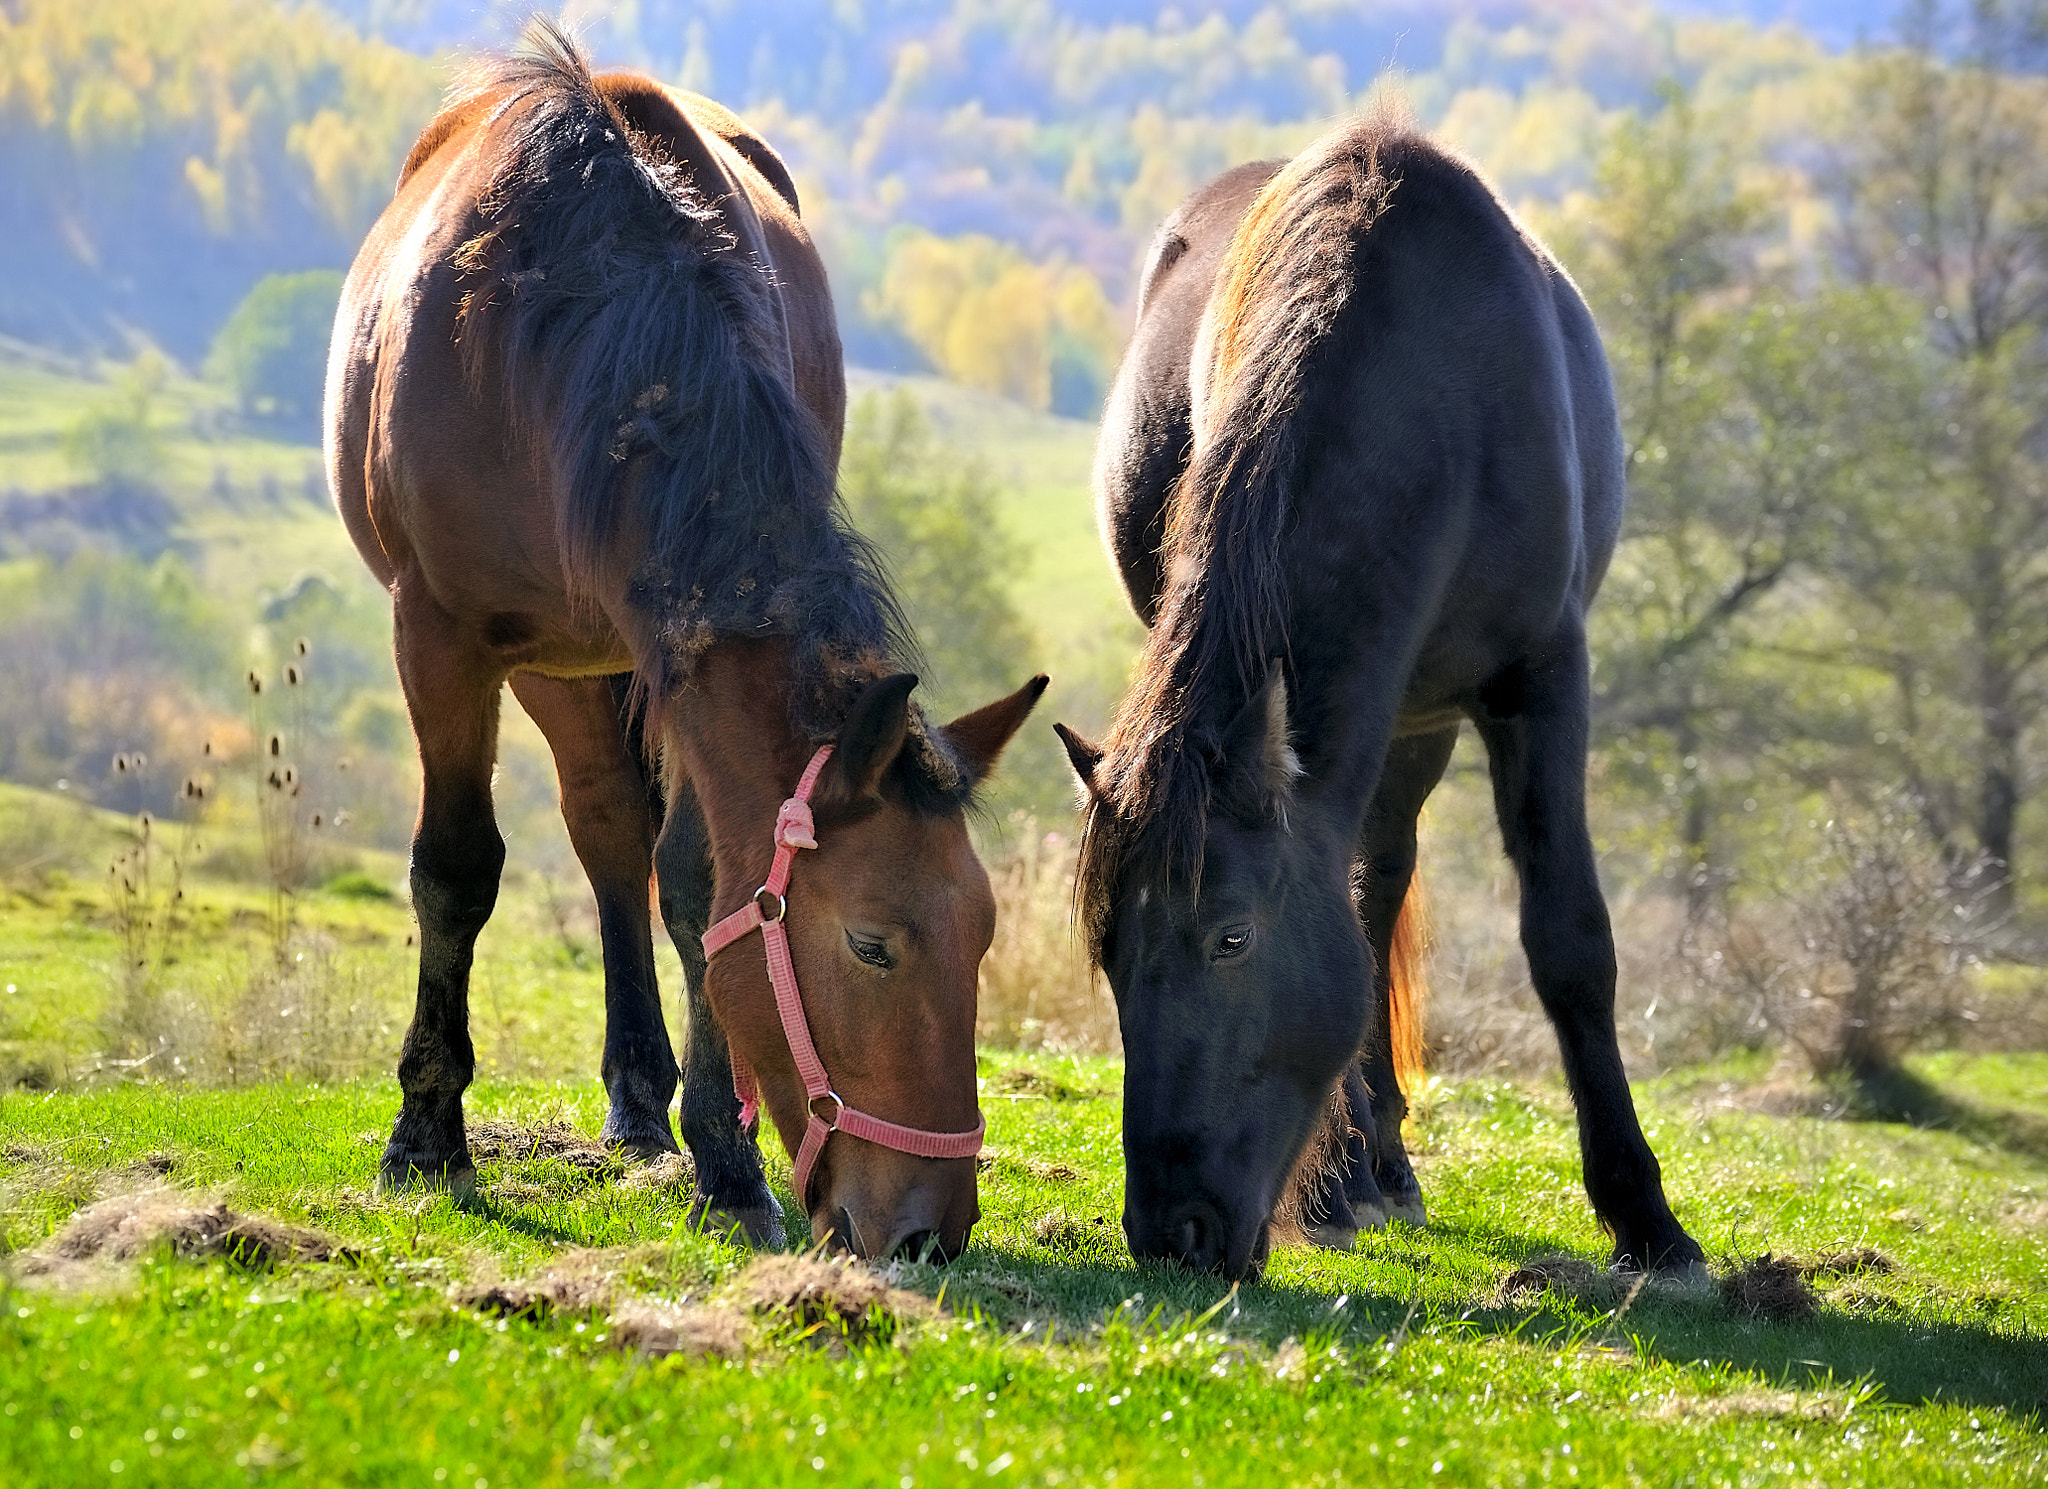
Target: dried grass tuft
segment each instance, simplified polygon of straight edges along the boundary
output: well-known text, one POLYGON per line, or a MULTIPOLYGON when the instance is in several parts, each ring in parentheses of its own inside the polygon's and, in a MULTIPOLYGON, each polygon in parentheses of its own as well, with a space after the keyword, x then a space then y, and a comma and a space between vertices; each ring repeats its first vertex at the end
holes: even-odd
POLYGON ((1050 1163, 1006 1150, 985 1147, 976 1158, 978 1171, 985 1172, 1000 1166, 1013 1168, 1039 1181, 1053 1183, 1076 1183, 1084 1177, 1080 1170, 1063 1163, 1050 1163))
POLYGON ((750 1309, 810 1329, 822 1327, 849 1341, 889 1336, 901 1322, 930 1317, 936 1310, 930 1299, 893 1287, 866 1264, 850 1258, 828 1259, 807 1255, 760 1257, 738 1279, 734 1292, 750 1309))
POLYGON ((498 1120, 485 1120, 468 1125, 467 1138, 474 1161, 498 1163, 553 1159, 592 1175, 616 1169, 620 1162, 614 1153, 564 1122, 545 1122, 529 1126, 498 1120))
POLYGON ((1112 1262, 1126 1260, 1127 1253, 1120 1227, 1112 1225, 1105 1215, 1097 1215, 1086 1219, 1068 1214, 1064 1209, 1055 1209, 1040 1218, 1034 1227, 1034 1235, 1042 1246, 1079 1260, 1112 1262))
POLYGON ((620 1182, 621 1189, 671 1191, 680 1196, 692 1190, 694 1185, 694 1166, 688 1154, 664 1154, 654 1160, 631 1167, 620 1182))
POLYGON ((682 1355, 686 1357, 736 1359, 745 1355, 746 1322, 743 1314, 731 1307, 670 1303, 640 1297, 621 1304, 611 1312, 608 1341, 617 1349, 657 1356, 682 1355))
POLYGON ((104 1278, 104 1265, 132 1262, 163 1246, 186 1258, 222 1256, 247 1269, 264 1269, 283 1261, 316 1262, 354 1259, 355 1251, 325 1234, 260 1215, 236 1211, 219 1200, 204 1200, 174 1189, 158 1188, 107 1198, 82 1210, 43 1245, 23 1255, 16 1263, 17 1275, 61 1288, 88 1286, 104 1278))
POLYGON ((1501 1283, 1501 1298, 1507 1303, 1546 1292, 1601 1312, 1621 1306, 1635 1287, 1637 1279, 1616 1274, 1580 1258, 1562 1255, 1547 1255, 1527 1259, 1501 1283))
POLYGON ((1751 1317, 1774 1322, 1791 1322, 1810 1318, 1817 1312, 1818 1302, 1799 1263, 1789 1258, 1779 1258, 1767 1253, 1737 1268, 1720 1282, 1721 1298, 1730 1308, 1751 1317))
POLYGON ((1877 1274, 1890 1274, 1897 1270, 1896 1264, 1886 1255, 1877 1249, 1865 1246, 1836 1251, 1803 1268, 1809 1277, 1845 1277, 1864 1273, 1877 1274))
POLYGON ((540 1319, 558 1310, 599 1312, 609 1309, 625 1288, 623 1283, 644 1273, 643 1258, 634 1248, 576 1249, 557 1256, 539 1272, 526 1279, 477 1283, 456 1291, 456 1302, 476 1311, 500 1317, 540 1319))

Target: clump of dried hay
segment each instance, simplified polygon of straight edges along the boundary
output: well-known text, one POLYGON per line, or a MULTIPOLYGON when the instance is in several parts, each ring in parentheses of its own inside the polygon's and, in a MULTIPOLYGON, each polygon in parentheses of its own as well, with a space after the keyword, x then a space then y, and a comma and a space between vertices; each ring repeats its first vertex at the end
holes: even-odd
POLYGON ((639 1297, 621 1304, 611 1312, 609 1342, 619 1349, 659 1356, 680 1355, 695 1358, 739 1359, 745 1353, 746 1337, 743 1315, 729 1307, 666 1302, 639 1297))
POLYGON ((620 1182, 620 1188, 671 1191, 680 1194, 692 1189, 694 1184, 694 1166, 688 1154, 665 1154, 653 1160, 632 1168, 620 1182))
POLYGON ((1501 1295, 1504 1303, 1546 1292, 1601 1312, 1619 1307, 1636 1287, 1639 1278, 1616 1274, 1583 1259, 1564 1255, 1547 1255, 1527 1259, 1501 1283, 1501 1295))
POLYGON ((976 1159, 977 1171, 984 1172, 1000 1167, 1014 1168, 1034 1179, 1052 1183, 1069 1183, 1079 1181, 1083 1176, 1079 1170, 1067 1164, 1047 1162, 1001 1149, 985 1147, 976 1159))
POLYGON ((1806 1279, 1805 1270, 1798 1262, 1766 1253, 1731 1272, 1720 1284, 1721 1297, 1730 1308, 1755 1318, 1776 1322, 1800 1321, 1814 1316, 1818 1302, 1806 1279))
POLYGON ((812 1255, 760 1257, 748 1267, 735 1284, 735 1293, 751 1310, 809 1331, 823 1331, 849 1342, 890 1337, 902 1322, 931 1316, 936 1310, 930 1299, 892 1286, 868 1266, 850 1258, 828 1259, 812 1255))
POLYGON ((1876 1274, 1888 1274, 1896 1271, 1896 1265, 1887 1255, 1875 1248, 1865 1246, 1836 1251, 1803 1268, 1808 1276, 1843 1277, 1865 1273, 1876 1274))
POLYGON ((469 1124, 466 1136, 475 1162, 509 1162, 551 1158, 594 1176, 619 1168, 619 1156, 564 1122, 546 1122, 527 1127, 501 1120, 486 1120, 469 1124))
POLYGON ((108 1198, 77 1212, 65 1226, 41 1246, 21 1256, 14 1265, 18 1276, 58 1287, 80 1287, 105 1278, 105 1265, 132 1262, 165 1245, 177 1255, 193 1258, 223 1256, 249 1269, 266 1268, 280 1261, 353 1260, 355 1252, 327 1235, 264 1216, 236 1211, 221 1201, 200 1198, 174 1189, 158 1188, 108 1198))
POLYGON ((499 1317, 542 1318, 557 1310, 600 1311, 610 1308, 626 1267, 628 1252, 591 1249, 566 1252, 531 1277, 519 1280, 477 1283, 457 1290, 456 1299, 462 1306, 499 1317))
POLYGON ((1110 1261, 1121 1259, 1125 1252, 1120 1229, 1113 1229, 1105 1216, 1098 1215, 1086 1220, 1070 1215, 1063 1209, 1055 1209, 1041 1217, 1034 1227, 1036 1239, 1049 1249, 1078 1259, 1110 1261))
POLYGON ((807 1342, 852 1343, 891 1337, 904 1320, 932 1315, 935 1305, 921 1296, 894 1287, 867 1265, 850 1259, 828 1260, 814 1256, 774 1256, 757 1259, 725 1291, 725 1298, 696 1302, 650 1295, 644 1289, 662 1283, 659 1247, 568 1251, 525 1280, 478 1283, 456 1290, 457 1304, 486 1314, 537 1322, 557 1311, 588 1313, 606 1320, 606 1341, 618 1348, 660 1355, 737 1358, 745 1353, 749 1311, 784 1329, 796 1329, 807 1342))
POLYGON ((499 1317, 538 1321, 558 1311, 601 1315, 606 1321, 605 1341, 616 1348, 661 1356, 738 1358, 745 1350, 744 1316, 734 1307, 652 1297, 637 1290, 666 1282, 661 1248, 581 1249, 564 1253, 535 1274, 522 1280, 475 1283, 455 1291, 457 1305, 499 1317))

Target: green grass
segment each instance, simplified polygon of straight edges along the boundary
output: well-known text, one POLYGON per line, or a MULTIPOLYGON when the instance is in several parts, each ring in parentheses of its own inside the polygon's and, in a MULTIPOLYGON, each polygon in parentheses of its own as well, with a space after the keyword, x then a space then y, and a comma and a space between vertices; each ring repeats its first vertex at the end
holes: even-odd
MULTIPOLYGON (((639 1247, 664 1292, 716 1294, 747 1256, 684 1227, 680 1192, 642 1189, 550 1159, 484 1165, 475 1202, 376 1197, 368 1185, 397 1093, 387 1081, 201 1092, 150 1086, 0 1098, 10 1249, 40 1243, 83 1197, 169 1165, 171 1181, 330 1230, 362 1248, 357 1260, 257 1273, 157 1256, 122 1287, 94 1295, 13 1292, 0 1310, 0 1471, 16 1483, 130 1482, 488 1482, 962 1483, 992 1478, 1049 1483, 1491 1482, 1818 1483, 2027 1482, 2048 1467, 2047 1159, 2038 1150, 1905 1127, 1760 1116, 1737 1103, 1739 1070, 1691 1073, 1639 1091, 1679 1207, 1718 1260, 1874 1245, 1897 1269, 1825 1282, 1819 1317, 1794 1326, 1752 1322, 1713 1300, 1641 1297, 1622 1314, 1556 1294, 1502 1301, 1504 1274, 1535 1252, 1603 1253, 1582 1197, 1560 1090, 1498 1083, 1434 1087, 1413 1132, 1434 1223, 1366 1237, 1353 1255, 1281 1250, 1264 1282, 1233 1293, 1213 1280, 1130 1262, 1116 1230, 1120 1184, 1115 1061, 989 1056, 983 1060, 991 1149, 974 1247, 951 1268, 899 1266, 901 1284, 944 1299, 944 1312, 881 1343, 806 1347, 762 1329, 742 1362, 635 1359, 610 1349, 600 1314, 500 1323, 449 1304, 455 1278, 516 1274, 569 1247, 639 1247)), ((2030 1130, 2048 1116, 2048 1058, 1927 1061, 1921 1076, 2030 1130)), ((598 1128, 602 1093, 591 1083, 480 1083, 470 1114, 598 1128)))

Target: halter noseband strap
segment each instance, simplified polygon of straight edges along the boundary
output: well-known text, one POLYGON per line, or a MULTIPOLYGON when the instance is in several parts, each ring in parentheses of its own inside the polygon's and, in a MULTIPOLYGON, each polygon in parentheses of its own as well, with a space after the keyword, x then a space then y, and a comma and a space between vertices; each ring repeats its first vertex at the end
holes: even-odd
MULTIPOLYGON (((827 744, 813 755, 792 796, 780 806, 774 830, 775 852, 768 877, 743 907, 712 925, 701 938, 706 960, 734 941, 758 929, 762 935, 767 968, 784 1032, 806 1091, 810 1119, 795 1159, 794 1178, 798 1202, 807 1206, 806 1192, 813 1167, 829 1136, 836 1130, 915 1156, 934 1158, 974 1157, 981 1151, 986 1119, 966 1133, 939 1133, 898 1125, 854 1110, 834 1091, 811 1038, 788 945, 786 892, 797 850, 818 847, 809 799, 833 747, 827 744), (834 1115, 829 1122, 817 1115, 816 1104, 825 1098, 834 1102, 834 1115)), ((760 1107, 759 1090, 750 1067, 736 1049, 731 1051, 735 1092, 742 1104, 740 1120, 743 1127, 755 1120, 760 1107)))

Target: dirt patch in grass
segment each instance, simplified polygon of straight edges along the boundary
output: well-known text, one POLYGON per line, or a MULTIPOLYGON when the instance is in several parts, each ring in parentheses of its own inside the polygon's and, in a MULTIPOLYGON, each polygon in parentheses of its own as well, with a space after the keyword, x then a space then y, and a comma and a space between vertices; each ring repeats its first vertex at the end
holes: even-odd
POLYGON ((9 1144, 0 1149, 0 1160, 11 1166, 23 1167, 44 1165, 53 1160, 48 1149, 26 1144, 9 1144))
POLYGON ((61 1288, 82 1288, 107 1281, 109 1266, 135 1261, 164 1245, 182 1257, 223 1256, 248 1269, 267 1268, 281 1261, 312 1262, 353 1259, 356 1252, 329 1236, 263 1215, 236 1211, 224 1203, 165 1187, 107 1198, 78 1212, 59 1232, 15 1262, 16 1275, 61 1288))
POLYGON ((1719 1290, 1723 1301, 1735 1312, 1773 1322, 1794 1322, 1810 1318, 1818 1311, 1818 1302, 1801 1264, 1790 1258, 1779 1258, 1767 1253, 1738 1268, 1720 1281, 1719 1290))

